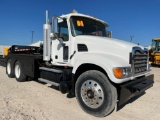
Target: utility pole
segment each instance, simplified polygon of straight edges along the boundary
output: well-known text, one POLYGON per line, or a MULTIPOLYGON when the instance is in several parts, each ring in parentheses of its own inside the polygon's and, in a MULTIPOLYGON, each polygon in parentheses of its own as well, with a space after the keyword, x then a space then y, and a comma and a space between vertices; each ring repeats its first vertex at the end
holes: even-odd
POLYGON ((130 42, 132 42, 132 39, 135 37, 132 35, 129 37, 131 38, 130 42))
POLYGON ((32 35, 31 39, 31 43, 33 43, 33 39, 34 31, 30 31, 32 35))

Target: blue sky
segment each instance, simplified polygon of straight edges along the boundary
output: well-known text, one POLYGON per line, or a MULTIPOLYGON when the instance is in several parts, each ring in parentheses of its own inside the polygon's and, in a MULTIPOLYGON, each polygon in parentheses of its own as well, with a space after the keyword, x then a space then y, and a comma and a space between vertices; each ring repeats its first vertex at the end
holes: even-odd
POLYGON ((111 37, 131 42, 129 41, 131 40, 130 36, 134 36, 132 42, 135 43, 140 43, 140 45, 147 46, 151 44, 151 39, 156 37, 160 37, 160 0, 0 0, 0 45, 5 44, 3 45, 22 44, 31 44, 31 31, 35 31, 34 34, 33 42, 43 39, 43 25, 45 21, 45 11, 49 9, 50 18, 54 15, 59 15, 70 13, 74 9, 80 13, 87 14, 94 16, 105 21, 109 24, 108 30, 111 30, 113 35, 114 36, 111 37))

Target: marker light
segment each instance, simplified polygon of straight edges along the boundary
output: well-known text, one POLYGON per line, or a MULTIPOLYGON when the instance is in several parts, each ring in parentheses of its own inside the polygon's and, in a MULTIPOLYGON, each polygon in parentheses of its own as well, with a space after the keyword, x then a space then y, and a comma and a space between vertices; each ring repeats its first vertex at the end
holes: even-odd
POLYGON ((123 72, 121 68, 115 68, 113 69, 114 75, 115 77, 119 79, 121 79, 123 76, 123 72))

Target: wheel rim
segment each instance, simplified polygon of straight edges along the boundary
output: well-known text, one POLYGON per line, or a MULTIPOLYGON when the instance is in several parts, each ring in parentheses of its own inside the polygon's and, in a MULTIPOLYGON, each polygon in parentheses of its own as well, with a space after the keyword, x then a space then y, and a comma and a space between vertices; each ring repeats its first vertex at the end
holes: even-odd
POLYGON ((88 80, 84 82, 81 87, 81 95, 82 99, 87 106, 93 108, 97 108, 101 106, 104 100, 104 93, 102 87, 96 82, 92 80, 88 80))
POLYGON ((11 72, 11 65, 9 61, 7 64, 7 73, 10 74, 11 72))
POLYGON ((15 74, 16 78, 19 78, 20 76, 20 67, 21 66, 17 65, 15 67, 15 74))

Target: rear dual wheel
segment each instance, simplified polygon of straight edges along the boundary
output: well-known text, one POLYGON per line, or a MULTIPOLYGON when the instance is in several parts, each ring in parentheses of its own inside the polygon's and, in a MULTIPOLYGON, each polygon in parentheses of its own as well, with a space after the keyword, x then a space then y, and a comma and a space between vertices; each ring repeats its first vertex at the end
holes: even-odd
POLYGON ((117 97, 117 91, 115 87, 110 83, 108 79, 102 72, 94 70, 89 70, 89 71, 82 73, 79 77, 76 83, 75 88, 76 97, 78 102, 83 110, 88 113, 94 116, 98 117, 102 117, 107 115, 111 113, 114 109, 116 105, 117 97))
POLYGON ((14 73, 12 63, 10 58, 7 62, 6 67, 6 74, 9 76, 7 77, 13 78, 14 77, 14 73))
POLYGON ((27 80, 27 76, 23 74, 22 69, 22 67, 19 61, 18 60, 15 64, 14 70, 15 72, 15 77, 18 82, 23 82, 27 80))

